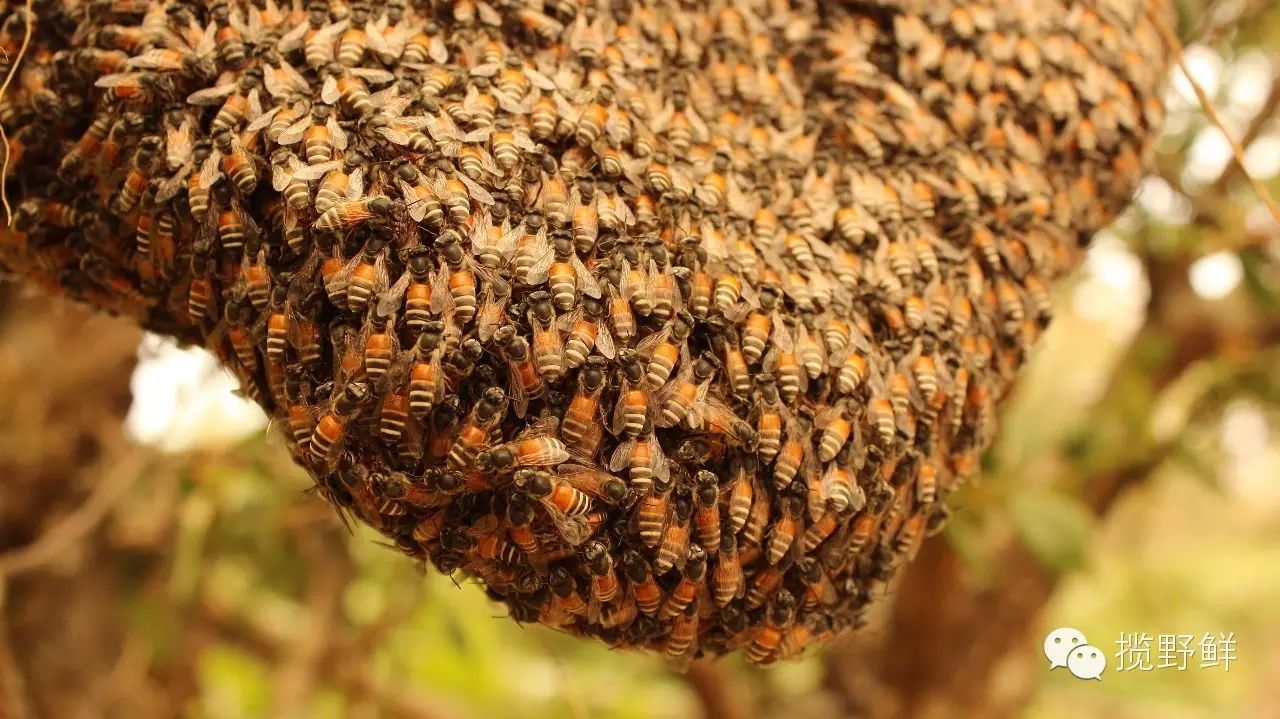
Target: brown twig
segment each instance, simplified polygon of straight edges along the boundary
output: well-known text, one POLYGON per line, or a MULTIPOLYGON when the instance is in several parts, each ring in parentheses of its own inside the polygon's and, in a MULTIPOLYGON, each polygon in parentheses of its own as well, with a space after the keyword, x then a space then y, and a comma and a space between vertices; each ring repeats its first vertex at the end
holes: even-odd
POLYGON ((753 713, 746 700, 746 696, 741 687, 734 686, 735 682, 723 669, 719 664, 704 660, 691 662, 683 677, 698 697, 702 710, 704 719, 752 719, 753 713))
POLYGON ((95 486, 84 503, 43 533, 33 542, 0 555, 0 577, 10 577, 42 567, 54 561, 98 526, 118 499, 124 494, 139 476, 143 463, 141 456, 127 451, 124 456, 111 463, 104 476, 95 486))
POLYGON ((295 532, 295 536, 302 556, 308 569, 308 584, 306 592, 306 614, 302 630, 287 648, 278 672, 271 716, 280 717, 296 715, 299 707, 305 707, 315 687, 320 663, 334 641, 341 596, 350 578, 350 567, 345 554, 326 550, 325 539, 327 535, 313 532, 295 532))
MULTIPOLYGON (((447 703, 433 698, 429 699, 404 686, 391 687, 366 667, 361 656, 348 650, 350 645, 344 638, 332 642, 316 664, 325 682, 347 693, 354 699, 368 699, 386 711, 386 715, 398 719, 453 719, 463 714, 447 703)), ((238 620, 221 607, 206 599, 198 603, 188 622, 220 640, 232 642, 271 663, 283 661, 289 649, 290 639, 259 623, 238 620)))
POLYGON ((1255 194, 1267 209, 1276 223, 1280 225, 1280 210, 1267 187, 1245 167, 1244 151, 1240 143, 1232 136, 1221 117, 1214 101, 1190 72, 1185 60, 1182 44, 1170 28, 1161 13, 1148 8, 1148 15, 1168 50, 1176 55, 1178 65, 1197 97, 1202 109, 1210 121, 1222 134, 1231 147, 1234 160, 1249 182, 1255 194))
POLYGON ((9 622, 3 599, 4 587, 0 585, 0 710, 3 710, 3 716, 15 719, 27 719, 35 716, 28 695, 26 680, 21 667, 13 651, 9 635, 9 622))
MULTIPOLYGON (((1280 77, 1274 78, 1269 91, 1261 107, 1252 119, 1240 138, 1240 146, 1248 148, 1272 119, 1280 106, 1280 77)), ((1222 172, 1209 188, 1211 192, 1217 195, 1222 194, 1238 172, 1245 169, 1233 156, 1233 160, 1222 172)))
MULTIPOLYGON (((0 88, 0 98, 3 98, 29 48, 35 25, 34 0, 26 0, 25 7, 26 21, 23 41, 8 74, 0 88)), ((7 194, 7 187, 6 183, 10 157, 8 138, 2 123, 0 123, 0 141, 4 148, 4 156, 0 164, 0 203, 6 212, 5 226, 9 226, 12 222, 12 213, 7 194)))

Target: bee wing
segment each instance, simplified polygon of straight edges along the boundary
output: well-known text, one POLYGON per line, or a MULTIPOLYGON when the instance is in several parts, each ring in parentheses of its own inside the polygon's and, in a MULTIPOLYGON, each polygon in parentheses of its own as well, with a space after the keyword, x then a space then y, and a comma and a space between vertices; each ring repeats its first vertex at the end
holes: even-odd
POLYGON ((447 315, 453 311, 453 295, 449 290, 449 267, 442 265, 431 279, 431 314, 436 315, 447 315))
POLYGON ((546 92, 554 92, 557 88, 555 81, 539 70, 526 66, 523 71, 533 87, 546 92))
POLYGON ((544 500, 543 504, 553 523, 566 543, 576 547, 586 542, 591 536, 590 526, 585 517, 578 515, 568 516, 544 500))
POLYGON ((597 337, 595 343, 595 349, 603 356, 611 360, 616 357, 617 351, 611 334, 605 323, 602 321, 597 323, 597 337))
POLYGON ((255 88, 248 93, 247 100, 248 105, 245 117, 251 122, 255 121, 263 115, 263 108, 259 90, 255 88))
POLYGON ((599 299, 602 295, 602 291, 594 275, 584 264, 575 252, 571 257, 571 263, 574 268, 577 281, 577 287, 582 293, 594 299, 599 299))
POLYGON ((319 179, 326 173, 339 169, 342 165, 341 161, 337 160, 332 160, 328 162, 311 165, 303 163, 295 157, 291 157, 291 163, 297 165, 292 172, 293 177, 309 182, 319 179))
POLYGON ((395 80, 395 75, 389 71, 384 69, 366 68, 354 68, 349 71, 353 76, 361 78, 371 84, 382 84, 391 82, 395 80))
POLYGON ((392 47, 388 42, 383 30, 380 26, 384 26, 388 20, 384 15, 376 25, 373 21, 367 21, 364 30, 368 47, 373 52, 380 56, 393 54, 392 47))
MULTIPOLYGON (((568 465, 560 468, 557 476, 564 481, 579 491, 590 496, 595 499, 603 499, 603 485, 617 478, 612 474, 581 465, 568 465)), ((565 459, 561 462, 568 460, 568 452, 564 451, 565 459)))
MULTIPOLYGON (((391 95, 386 97, 380 104, 375 100, 375 106, 381 107, 382 114, 389 117, 400 117, 404 111, 413 102, 413 98, 392 93, 391 95)), ((387 89, 395 89, 394 85, 387 89)))
POLYGON ((276 49, 282 54, 286 54, 302 47, 304 37, 311 28, 310 24, 307 19, 303 19, 292 29, 288 32, 284 34, 276 44, 276 49))
POLYGON ((460 173, 456 176, 467 189, 472 199, 487 205, 492 205, 495 201, 493 197, 487 190, 465 175, 460 173))
POLYGON ((538 285, 546 283, 549 269, 554 262, 555 257, 553 248, 546 246, 542 253, 530 267, 527 277, 531 285, 538 285))
POLYGON ((201 168, 199 178, 199 185, 201 189, 207 189, 213 185, 218 179, 220 175, 221 152, 215 149, 210 154, 206 159, 201 168))
POLYGON ((397 281, 380 296, 376 311, 379 315, 388 316, 399 306, 402 297, 406 290, 411 278, 411 273, 405 271, 397 281))
POLYGON ((497 74, 503 65, 503 62, 493 62, 478 65, 471 69, 470 74, 477 77, 491 77, 497 74))
POLYGON ((179 167, 191 156, 194 145, 191 119, 185 116, 178 128, 166 128, 166 145, 167 161, 171 168, 179 167))
POLYGON ((189 159, 179 170, 174 176, 163 181, 157 190, 155 198, 156 205, 164 205, 170 200, 178 195, 186 185, 186 180, 193 168, 192 162, 189 159))
POLYGON ((130 58, 125 62, 125 67, 132 70, 146 69, 151 70, 159 68, 168 69, 174 69, 168 66, 171 64, 163 50, 153 50, 145 52, 141 55, 130 58))
POLYGON ((348 137, 346 133, 337 122, 336 116, 331 115, 326 123, 335 148, 339 150, 345 150, 348 145, 348 137))
POLYGON ((608 469, 613 472, 619 472, 628 467, 631 455, 635 448, 637 441, 633 439, 622 443, 616 447, 611 455, 607 465, 608 469))
POLYGON ((356 167, 351 173, 349 177, 346 193, 346 197, 350 200, 355 200, 362 196, 364 192, 364 167, 356 167))
POLYGON ((505 296, 495 292, 492 288, 485 288, 477 315, 477 335, 482 342, 487 342, 493 337, 505 316, 505 296))
POLYGON ((309 114, 298 120, 281 132, 277 140, 277 144, 284 146, 290 145, 299 142, 303 137, 306 131, 311 125, 312 119, 309 114))
POLYGON ((736 430, 743 421, 728 406, 716 398, 706 397, 695 409, 700 419, 728 437, 736 440, 736 430))
POLYGON ((656 134, 660 134, 666 130, 674 114, 674 105, 668 102, 658 113, 649 120, 648 125, 649 129, 656 134))
POLYGON ((337 103, 340 98, 341 94, 337 86, 336 78, 332 74, 325 76, 321 90, 321 99, 325 104, 333 105, 337 103))
MULTIPOLYGON (((236 89, 237 83, 233 82, 193 92, 187 98, 188 104, 200 106, 210 106, 218 103, 224 98, 232 94, 236 89)), ((101 87, 108 87, 111 85, 102 85, 103 80, 113 76, 105 76, 98 81, 97 85, 101 87)))
POLYGON ((271 167, 272 171, 272 188, 278 192, 283 191, 290 181, 292 176, 291 170, 278 164, 273 163, 271 167))
POLYGON ((245 131, 251 133, 259 131, 267 127, 275 116, 284 107, 278 106, 260 114, 246 126, 245 131))
POLYGON ((123 85, 134 82, 142 76, 138 73, 112 73, 98 78, 95 82, 95 87, 104 88, 109 88, 123 85))
POLYGON ((773 321, 773 329, 769 340, 779 349, 784 352, 793 352, 795 345, 794 338, 784 323, 780 322, 780 318, 776 312, 773 321))
POLYGON ((428 55, 431 60, 438 64, 445 64, 448 60, 448 51, 447 46, 439 33, 435 33, 430 39, 428 46, 428 55))

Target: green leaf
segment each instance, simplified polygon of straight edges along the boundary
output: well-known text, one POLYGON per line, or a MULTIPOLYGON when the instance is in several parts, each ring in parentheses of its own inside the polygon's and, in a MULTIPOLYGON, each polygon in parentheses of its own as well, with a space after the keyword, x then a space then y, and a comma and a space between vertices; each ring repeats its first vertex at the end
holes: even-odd
POLYGON ((1014 528, 1023 543, 1042 564, 1057 571, 1066 571, 1080 567, 1083 561, 1085 543, 1093 524, 1093 517, 1078 499, 1057 493, 1030 491, 1016 494, 1011 498, 1009 509, 1014 528))

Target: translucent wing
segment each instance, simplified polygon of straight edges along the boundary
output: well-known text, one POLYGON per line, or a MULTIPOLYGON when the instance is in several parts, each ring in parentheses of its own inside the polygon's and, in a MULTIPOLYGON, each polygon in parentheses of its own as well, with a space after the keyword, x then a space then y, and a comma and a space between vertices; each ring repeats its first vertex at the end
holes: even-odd
POLYGON ((196 91, 190 94, 187 99, 188 103, 193 105, 204 106, 219 104, 222 99, 230 95, 235 91, 237 84, 233 82, 211 88, 196 91))

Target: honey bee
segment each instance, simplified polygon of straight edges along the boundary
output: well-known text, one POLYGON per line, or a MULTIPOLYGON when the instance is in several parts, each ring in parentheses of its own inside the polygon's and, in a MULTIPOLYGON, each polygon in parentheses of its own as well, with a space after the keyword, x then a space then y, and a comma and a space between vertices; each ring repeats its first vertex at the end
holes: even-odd
POLYGON ((795 545, 795 541, 798 535, 803 533, 801 521, 804 510, 804 500, 793 492, 781 498, 782 509, 780 515, 771 526, 766 558, 770 565, 778 565, 795 545))
POLYGON ((638 609, 645 615, 651 617, 656 616, 660 610, 665 599, 664 592, 655 580, 651 572, 649 564, 639 552, 633 549, 626 549, 622 554, 621 564, 638 609))
POLYGON ((476 457, 476 465, 486 471, 506 472, 518 467, 538 467, 559 465, 571 457, 563 443, 554 436, 554 426, 549 427, 544 423, 536 423, 526 430, 514 441, 492 449, 481 450, 476 457))
POLYGON ((529 341, 517 334, 513 325, 505 325, 496 331, 493 337, 507 363, 510 380, 510 384, 513 407, 518 417, 523 417, 527 410, 529 401, 543 396, 546 390, 546 385, 538 369, 529 341))
POLYGON ((565 481, 556 478, 549 472, 524 469, 516 472, 515 486, 524 490, 530 498, 538 501, 545 509, 564 541, 573 546, 579 546, 589 539, 591 530, 584 517, 592 508, 592 496, 565 481))
POLYGON ((603 357, 592 357, 578 377, 578 389, 566 408, 561 428, 561 434, 568 446, 581 454, 586 454, 588 439, 594 436, 600 411, 600 400, 605 381, 607 364, 603 357))
POLYGON ((367 385, 360 383, 350 383, 334 399, 329 410, 319 418, 314 427, 309 442, 310 457, 313 461, 328 464, 332 464, 348 428, 350 420, 355 412, 371 396, 367 385))
POLYGON ((488 442, 490 432, 501 420, 507 406, 507 397, 500 387, 489 387, 472 409, 452 445, 448 457, 450 469, 461 469, 474 465, 479 454, 488 442))
POLYGON ((420 421, 425 420, 440 397, 444 387, 441 369, 442 339, 445 324, 437 320, 425 322, 412 352, 413 356, 410 366, 408 385, 409 410, 411 415, 420 421))
POLYGON ((768 610, 766 624, 757 630, 746 650, 746 656, 750 661, 761 663, 771 658, 781 642, 786 630, 794 619, 795 598, 785 589, 778 592, 768 610))

